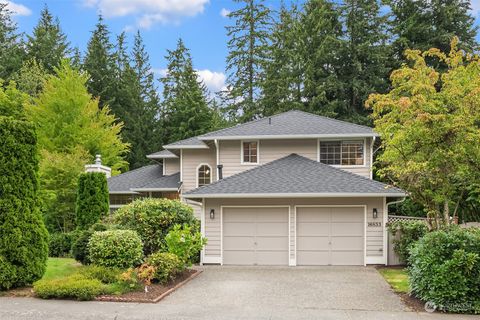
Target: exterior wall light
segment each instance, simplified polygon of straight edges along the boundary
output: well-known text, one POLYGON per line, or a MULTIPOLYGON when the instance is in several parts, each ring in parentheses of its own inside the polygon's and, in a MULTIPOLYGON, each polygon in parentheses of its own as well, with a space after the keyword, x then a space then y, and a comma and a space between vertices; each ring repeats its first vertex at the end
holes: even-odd
POLYGON ((374 219, 378 218, 378 212, 377 208, 373 208, 373 217, 374 219))
POLYGON ((215 211, 216 210, 212 209, 210 211, 210 219, 215 219, 215 211))

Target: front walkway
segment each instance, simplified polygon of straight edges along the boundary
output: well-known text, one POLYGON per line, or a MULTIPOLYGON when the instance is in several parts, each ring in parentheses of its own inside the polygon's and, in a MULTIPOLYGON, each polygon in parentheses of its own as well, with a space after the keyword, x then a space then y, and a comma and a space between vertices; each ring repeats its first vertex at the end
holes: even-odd
POLYGON ((66 319, 70 320, 85 319, 235 319, 328 319, 336 320, 371 319, 468 319, 468 316, 419 313, 410 312, 391 290, 374 268, 366 267, 317 267, 313 268, 231 267, 213 267, 206 267, 204 273, 157 304, 137 304, 94 302, 48 301, 26 298, 0 298, 0 319, 28 319, 49 320, 66 319))

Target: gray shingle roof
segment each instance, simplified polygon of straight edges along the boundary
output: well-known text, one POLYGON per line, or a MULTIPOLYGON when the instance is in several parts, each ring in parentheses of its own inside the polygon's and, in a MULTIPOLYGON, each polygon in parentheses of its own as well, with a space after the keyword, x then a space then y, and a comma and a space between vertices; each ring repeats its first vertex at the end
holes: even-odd
POLYGON ((131 193, 133 188, 142 188, 146 185, 153 185, 157 188, 170 188, 174 189, 178 188, 180 177, 179 173, 168 176, 164 176, 162 166, 156 164, 154 165, 149 165, 133 170, 124 173, 107 179, 108 187, 110 193, 131 193))
POLYGON ((206 186, 195 189, 185 193, 183 195, 190 198, 215 196, 224 197, 240 195, 266 195, 279 194, 293 197, 298 196, 316 195, 327 196, 363 196, 402 196, 406 194, 403 190, 327 165, 305 158, 294 153, 285 157, 246 171, 236 174, 206 186))
POLYGON ((155 159, 172 158, 178 158, 178 156, 168 150, 161 150, 161 151, 150 154, 146 156, 147 158, 151 159, 155 159))
POLYGON ((296 110, 286 112, 268 117, 212 132, 199 136, 199 139, 204 140, 229 137, 234 138, 257 136, 326 136, 332 135, 357 136, 370 136, 377 135, 372 128, 343 121, 296 110))
POLYGON ((200 140, 196 137, 191 137, 193 138, 190 138, 174 142, 164 146, 165 149, 175 149, 175 147, 184 146, 192 146, 200 148, 208 148, 208 147, 204 142, 200 140))
POLYGON ((147 190, 162 189, 173 189, 177 190, 180 186, 180 172, 171 175, 165 176, 164 176, 158 179, 156 179, 140 187, 136 187, 131 189, 142 191, 141 190, 149 191, 147 190))

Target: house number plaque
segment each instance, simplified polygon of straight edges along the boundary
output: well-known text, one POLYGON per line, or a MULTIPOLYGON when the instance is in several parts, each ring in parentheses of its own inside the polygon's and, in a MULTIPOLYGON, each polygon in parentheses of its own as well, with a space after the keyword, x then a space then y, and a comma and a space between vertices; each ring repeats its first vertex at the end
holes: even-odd
POLYGON ((382 226, 382 222, 368 222, 368 227, 380 227, 382 226))

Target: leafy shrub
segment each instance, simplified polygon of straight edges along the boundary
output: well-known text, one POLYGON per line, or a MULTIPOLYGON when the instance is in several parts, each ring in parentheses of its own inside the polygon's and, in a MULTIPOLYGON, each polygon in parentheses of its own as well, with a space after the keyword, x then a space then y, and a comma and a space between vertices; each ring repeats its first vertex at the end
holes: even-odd
POLYGON ((100 172, 90 172, 81 174, 78 179, 78 188, 76 206, 76 217, 77 227, 81 229, 86 229, 99 221, 102 217, 107 215, 109 211, 109 196, 106 175, 100 172))
POLYGON ((456 227, 451 229, 432 232, 427 234, 417 242, 411 251, 409 273, 412 293, 424 301, 431 301, 441 309, 456 312, 475 312, 480 313, 480 229, 461 229, 456 227))
POLYGON ((152 266, 155 270, 154 274, 153 279, 161 283, 166 283, 174 279, 177 274, 183 270, 184 264, 179 257, 172 253, 164 253, 161 252, 150 255, 146 260, 146 265, 144 268, 148 266, 152 266))
POLYGON ((27 285, 41 278, 45 271, 48 252, 48 234, 39 210, 37 194, 38 188, 38 174, 37 139, 33 125, 27 122, 0 116, 0 243, 0 290, 27 285))
POLYGON ((44 299, 55 298, 67 298, 81 300, 92 300, 97 296, 105 292, 106 289, 104 284, 100 280, 88 278, 79 274, 75 274, 66 278, 47 280, 41 280, 34 283, 34 291, 37 296, 44 299))
POLYGON ((85 265, 90 263, 88 255, 88 243, 91 237, 95 231, 106 231, 107 229, 106 225, 100 223, 96 223, 88 230, 84 230, 80 231, 78 236, 72 245, 72 254, 75 259, 81 263, 85 265))
POLYGON ((143 247, 141 239, 135 231, 129 230, 111 230, 107 231, 95 232, 90 238, 88 245, 89 258, 92 264, 107 267, 128 268, 136 265, 140 263, 143 255, 143 247))
POLYGON ((409 255, 410 250, 416 242, 428 232, 428 228, 426 224, 422 221, 397 221, 389 224, 388 228, 392 235, 394 236, 398 234, 400 239, 393 239, 393 248, 395 252, 399 257, 401 261, 408 263, 409 259, 409 255))
POLYGON ((179 257, 182 262, 187 266, 191 266, 193 261, 206 243, 206 239, 202 237, 200 232, 192 230, 190 226, 185 226, 175 225, 173 229, 168 233, 165 239, 167 244, 168 252, 172 253, 179 257))
POLYGON ((187 224, 199 228, 198 220, 194 217, 192 208, 184 204, 177 200, 161 199, 148 198, 146 199, 139 199, 115 211, 113 218, 113 222, 119 225, 120 228, 134 230, 140 235, 144 244, 144 249, 145 255, 160 251, 166 251, 166 246, 165 237, 175 224, 187 224))
POLYGON ((100 281, 105 284, 111 284, 119 281, 122 270, 117 268, 111 268, 100 266, 90 265, 80 270, 79 273, 85 277, 91 279, 96 279, 100 281))
POLYGON ((54 233, 50 234, 49 241, 49 257, 66 257, 70 256, 72 245, 77 239, 79 237, 80 233, 76 231, 74 231, 67 233, 54 233))

